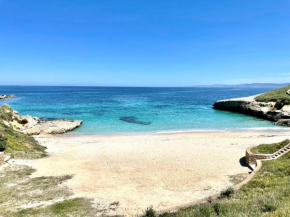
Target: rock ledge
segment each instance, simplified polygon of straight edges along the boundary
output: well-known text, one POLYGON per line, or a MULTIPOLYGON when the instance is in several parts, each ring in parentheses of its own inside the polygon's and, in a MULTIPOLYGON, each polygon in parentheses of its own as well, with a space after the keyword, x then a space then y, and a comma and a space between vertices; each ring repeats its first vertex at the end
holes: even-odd
POLYGON ((254 99, 259 95, 255 95, 255 96, 246 97, 233 99, 223 100, 218 101, 214 103, 213 108, 219 110, 231 111, 234 112, 241 113, 268 120, 275 122, 276 122, 277 125, 290 126, 290 109, 289 105, 284 105, 281 109, 279 104, 279 107, 276 102, 259 102, 254 99))
POLYGON ((10 109, 7 109, 7 113, 12 113, 12 117, 10 122, 5 121, 4 123, 11 126, 16 130, 24 133, 30 135, 51 134, 62 134, 71 131, 75 129, 81 125, 83 121, 82 120, 60 119, 41 119, 37 117, 27 116, 20 116, 17 111, 15 111, 8 107, 10 109))

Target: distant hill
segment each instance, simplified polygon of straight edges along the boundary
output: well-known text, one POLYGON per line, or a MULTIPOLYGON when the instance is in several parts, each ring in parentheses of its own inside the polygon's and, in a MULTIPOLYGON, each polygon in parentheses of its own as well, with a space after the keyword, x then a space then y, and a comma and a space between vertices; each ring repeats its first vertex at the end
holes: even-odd
POLYGON ((251 84, 246 84, 228 85, 219 84, 207 85, 203 85, 193 86, 196 87, 205 87, 222 88, 237 88, 235 87, 242 88, 279 88, 284 87, 290 85, 290 83, 279 84, 273 83, 253 83, 251 84))

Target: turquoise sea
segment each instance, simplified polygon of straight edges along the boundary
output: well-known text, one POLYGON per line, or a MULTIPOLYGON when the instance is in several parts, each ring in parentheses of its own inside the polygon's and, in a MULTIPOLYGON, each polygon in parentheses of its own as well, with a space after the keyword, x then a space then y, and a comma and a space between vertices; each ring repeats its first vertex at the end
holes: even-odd
POLYGON ((17 98, 0 102, 0 104, 6 103, 23 115, 29 115, 47 118, 59 118, 80 119, 84 121, 82 126, 73 132, 79 134, 114 134, 151 132, 154 133, 191 131, 210 131, 263 129, 282 129, 268 121, 240 114, 214 110, 212 106, 216 100, 248 96, 268 91, 270 89, 264 88, 198 88, 194 87, 190 88, 150 88, 116 87, 47 87, 25 86, 0 86, 0 94, 14 94, 18 96, 17 98))

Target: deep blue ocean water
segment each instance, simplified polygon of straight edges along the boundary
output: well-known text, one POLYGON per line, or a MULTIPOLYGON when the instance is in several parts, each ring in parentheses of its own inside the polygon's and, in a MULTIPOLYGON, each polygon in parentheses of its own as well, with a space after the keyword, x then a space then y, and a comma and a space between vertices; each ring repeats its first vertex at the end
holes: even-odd
POLYGON ((45 87, 13 86, 0 86, 0 94, 17 94, 17 98, 0 102, 0 104, 6 103, 23 115, 29 115, 48 118, 59 118, 80 119, 84 121, 83 125, 73 132, 81 134, 114 134, 127 133, 180 131, 211 130, 221 130, 260 129, 279 128, 271 122, 248 116, 224 111, 219 111, 212 109, 213 103, 217 100, 248 96, 268 91, 270 89, 264 88, 194 88, 150 88, 106 87, 45 87))

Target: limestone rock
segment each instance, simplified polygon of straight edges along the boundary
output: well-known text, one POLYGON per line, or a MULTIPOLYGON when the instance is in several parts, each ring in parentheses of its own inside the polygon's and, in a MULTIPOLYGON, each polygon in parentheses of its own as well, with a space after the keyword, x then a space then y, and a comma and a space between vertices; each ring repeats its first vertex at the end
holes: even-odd
POLYGON ((11 123, 14 129, 21 130, 21 131, 32 127, 36 125, 40 122, 38 117, 25 116, 13 115, 11 123))
POLYGON ((78 127, 82 124, 82 120, 57 119, 39 119, 38 117, 26 116, 20 116, 17 111, 13 111, 10 107, 6 106, 8 108, 4 111, 11 117, 11 120, 7 121, 5 119, 4 123, 8 126, 12 126, 14 129, 27 134, 29 135, 50 134, 62 134, 73 130, 78 127))
POLYGON ((284 108, 280 109, 284 112, 286 112, 290 114, 290 105, 286 105, 282 107, 284 108))
POLYGON ((37 125, 35 125, 30 128, 23 130, 23 132, 28 134, 29 135, 51 134, 62 134, 73 130, 78 127, 82 124, 82 121, 80 120, 59 119, 58 119, 56 120, 44 120, 40 121, 37 125))
POLYGON ((290 119, 290 106, 284 106, 281 110, 277 109, 276 102, 258 102, 254 99, 259 95, 255 95, 255 96, 246 97, 242 98, 230 99, 226 100, 222 100, 215 102, 213 106, 215 109, 222 110, 231 111, 245 114, 272 121, 276 122, 281 119, 290 119))

